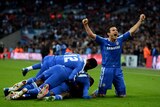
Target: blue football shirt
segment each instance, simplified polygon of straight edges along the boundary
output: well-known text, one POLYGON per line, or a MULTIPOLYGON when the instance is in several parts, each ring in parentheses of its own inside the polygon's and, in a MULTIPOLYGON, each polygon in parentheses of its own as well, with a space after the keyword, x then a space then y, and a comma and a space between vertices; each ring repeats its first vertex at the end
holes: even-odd
POLYGON ((115 42, 108 41, 110 40, 107 38, 102 38, 101 36, 97 35, 96 34, 96 39, 95 39, 96 41, 100 46, 102 58, 102 66, 107 67, 120 67, 121 63, 120 65, 121 59, 122 45, 123 41, 124 41, 130 37, 130 33, 128 32, 125 33, 119 36, 115 42))
POLYGON ((68 67, 72 69, 73 70, 70 76, 69 75, 69 79, 74 79, 77 74, 82 72, 83 74, 84 70, 83 70, 86 64, 86 60, 82 58, 79 54, 68 54, 66 55, 51 56, 47 56, 47 58, 46 58, 44 66, 49 66, 48 68, 55 65, 59 64, 60 65, 65 65, 63 66, 68 67))

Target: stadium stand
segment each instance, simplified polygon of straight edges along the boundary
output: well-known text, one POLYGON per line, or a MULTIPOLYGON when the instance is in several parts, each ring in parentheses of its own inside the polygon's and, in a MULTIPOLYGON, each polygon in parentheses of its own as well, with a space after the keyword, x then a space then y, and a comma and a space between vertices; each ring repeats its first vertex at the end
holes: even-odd
POLYGON ((159 15, 160 7, 160 1, 158 0, 104 0, 47 0, 49 1, 41 0, 35 0, 31 1, 23 0, 20 1, 16 0, 0 0, 0 17, 1 21, 0 28, 1 39, 12 33, 16 31, 21 31, 21 40, 18 41, 23 48, 25 52, 41 52, 41 47, 45 45, 49 52, 56 54, 62 54, 58 52, 61 48, 63 49, 70 48, 74 52, 82 54, 92 54, 99 53, 100 50, 96 43, 89 39, 86 35, 85 31, 82 26, 81 20, 86 17, 90 20, 90 25, 95 32, 97 34, 106 36, 105 31, 106 26, 111 23, 115 23, 118 27, 119 33, 123 33, 129 30, 129 29, 136 21, 138 17, 143 12, 147 17, 145 24, 141 26, 140 30, 135 35, 132 41, 126 42, 123 47, 123 54, 134 54, 139 56, 139 65, 141 65, 143 61, 143 49, 146 43, 154 44, 151 49, 151 51, 153 47, 158 47, 157 49, 160 53, 160 13, 159 15), (53 49, 53 52, 49 51, 53 49))

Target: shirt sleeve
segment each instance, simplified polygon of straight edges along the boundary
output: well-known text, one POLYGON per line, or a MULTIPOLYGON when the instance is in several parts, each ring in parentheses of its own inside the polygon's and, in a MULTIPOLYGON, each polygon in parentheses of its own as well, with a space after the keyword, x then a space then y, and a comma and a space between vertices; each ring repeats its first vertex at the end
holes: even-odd
POLYGON ((90 81, 88 76, 84 74, 84 75, 79 76, 76 80, 78 82, 82 84, 83 84, 83 97, 90 95, 88 93, 90 85, 90 81))
POLYGON ((79 64, 79 66, 78 66, 74 69, 73 70, 69 77, 69 80, 74 80, 75 78, 78 74, 79 73, 81 72, 82 74, 84 72, 83 68, 84 70, 84 65, 86 64, 79 64))
POLYGON ((104 38, 98 35, 96 35, 96 37, 95 41, 99 44, 103 44, 104 38))
POLYGON ((127 32, 125 33, 121 35, 120 34, 120 39, 121 37, 123 42, 124 41, 131 37, 130 32, 127 32))
POLYGON ((90 95, 88 93, 90 85, 89 78, 84 78, 86 79, 84 83, 83 92, 83 97, 86 96, 90 95))

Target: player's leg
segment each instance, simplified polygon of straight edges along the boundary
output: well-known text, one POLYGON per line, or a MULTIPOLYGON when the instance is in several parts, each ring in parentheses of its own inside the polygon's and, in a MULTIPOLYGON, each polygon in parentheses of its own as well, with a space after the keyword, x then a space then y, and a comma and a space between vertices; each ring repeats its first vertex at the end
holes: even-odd
POLYGON ((50 88, 50 89, 54 88, 61 84, 62 83, 66 80, 67 80, 72 71, 73 70, 67 71, 66 71, 65 67, 60 65, 56 65, 56 69, 57 67, 56 71, 54 71, 55 69, 54 67, 53 69, 53 67, 48 70, 52 70, 50 71, 54 72, 44 83, 45 84, 43 84, 39 87, 42 89, 38 95, 37 97, 41 99, 43 97, 48 93, 46 93, 48 90, 48 84, 50 88))
POLYGON ((36 98, 38 93, 40 90, 41 89, 37 87, 44 83, 44 81, 40 80, 36 80, 36 81, 30 84, 31 85, 27 85, 23 88, 27 88, 28 89, 26 93, 23 93, 22 97, 25 98, 36 98))
MULTIPOLYGON (((72 69, 64 67, 65 66, 60 65, 56 65, 47 70, 41 75, 38 77, 37 76, 37 80, 41 78, 42 79, 45 81, 44 84, 49 84, 51 88, 51 89, 59 85, 65 81, 66 80, 67 80, 72 71, 72 69)), ((42 84, 41 89, 43 86, 42 84)))
MULTIPOLYGON (((49 78, 46 79, 44 83, 45 84, 49 84, 51 89, 55 87, 56 87, 62 83, 66 80, 67 80, 69 76, 71 73, 72 72, 68 73, 66 70, 65 72, 65 67, 56 67, 59 69, 55 69, 59 71, 52 71, 52 69, 49 69, 53 72, 55 72, 51 74, 53 75, 50 76, 48 77, 48 74, 46 76, 44 73, 45 77, 47 77, 49 78)), ((43 86, 42 84, 41 88, 43 86)))
POLYGON ((43 60, 42 59, 41 70, 37 73, 36 77, 37 77, 43 73, 43 72, 47 70, 51 67, 55 65, 55 60, 54 62, 55 57, 53 56, 45 56, 43 60))
POLYGON ((32 77, 26 80, 26 84, 30 84, 36 81, 38 79, 34 77, 32 77))
POLYGON ((23 89, 21 89, 21 90, 14 93, 15 95, 14 96, 12 95, 11 99, 19 99, 22 96, 23 98, 26 98, 26 97, 37 96, 38 93, 41 90, 38 88, 38 85, 39 85, 43 83, 43 81, 38 81, 38 80, 37 81, 36 82, 32 82, 33 83, 27 84, 25 86, 23 86, 23 89), (23 96, 22 95, 26 93, 26 95, 23 96), (35 93, 37 93, 35 94, 35 93), (38 82, 37 81, 38 81, 38 82), (38 84, 37 84, 38 83, 38 84), (38 89, 39 89, 39 90, 38 89))
POLYGON ((26 70, 26 72, 30 71, 31 70, 41 69, 41 68, 46 61, 47 63, 47 60, 51 59, 49 58, 51 57, 48 56, 44 57, 44 58, 41 63, 38 63, 28 67, 22 69, 26 70))
POLYGON ((8 100, 13 100, 18 99, 22 96, 20 95, 24 95, 22 94, 24 93, 28 90, 25 88, 20 91, 11 91, 5 98, 8 100))
POLYGON ((35 77, 31 77, 33 78, 29 78, 28 80, 24 80, 17 83, 12 86, 13 87, 5 88, 3 89, 4 93, 5 97, 6 96, 12 91, 19 91, 24 88, 25 88, 25 85, 30 85, 28 86, 34 85, 32 86, 37 87, 37 84, 39 87, 39 83, 41 86, 42 82, 40 83, 35 77), (38 84, 34 82, 37 82, 38 81, 38 84))
POLYGON ((36 98, 36 97, 40 91, 40 88, 38 87, 36 88, 30 89, 24 88, 20 91, 16 92, 13 93, 15 94, 11 96, 12 101, 13 100, 21 98, 25 98, 29 97, 36 98))
POLYGON ((41 67, 41 68, 38 72, 36 76, 37 77, 43 73, 45 71, 49 69, 48 64, 47 66, 47 62, 45 62, 41 67))
MULTIPOLYGON (((49 87, 53 87, 53 88, 57 86, 61 83, 63 82, 57 80, 61 79, 59 77, 61 76, 53 75, 55 74, 52 75, 44 82, 45 83, 40 86, 41 89, 37 96, 38 99, 41 99, 49 93, 49 88, 51 89, 53 89, 49 87)), ((63 79, 63 81, 64 81, 64 80, 63 79)))
MULTIPOLYGON (((31 94, 24 94, 22 96, 23 99, 31 99, 32 98, 33 99, 34 97, 31 94)), ((36 98, 36 97, 35 98, 36 98)))
POLYGON ((35 99, 40 91, 40 88, 38 86, 37 88, 31 89, 26 92, 26 94, 29 94, 35 97, 35 99))
POLYGON ((36 63, 38 64, 34 64, 34 65, 23 68, 22 69, 22 73, 24 77, 30 70, 34 70, 42 68, 41 67, 41 63, 36 63))
MULTIPOLYGON (((69 87, 64 81, 63 83, 54 88, 50 89, 50 91, 44 96, 47 97, 43 99, 47 100, 48 98, 48 100, 52 100, 53 97, 52 96, 61 94, 62 93, 69 91, 69 87)), ((45 92, 47 91, 43 89, 45 92)), ((38 97, 39 97, 39 96, 38 95, 38 97)))
MULTIPOLYGON (((11 99, 18 99, 24 94, 27 92, 29 91, 27 90, 30 90, 38 87, 34 81, 33 83, 25 85, 26 86, 22 87, 24 88, 19 91, 14 92, 14 95, 11 96, 11 99)), ((29 94, 31 93, 27 93, 29 94)), ((37 93, 38 93, 38 92, 37 91, 37 93)))
POLYGON ((24 88, 26 84, 30 84, 35 82, 36 80, 37 79, 33 77, 31 78, 27 79, 29 80, 24 80, 17 83, 12 86, 12 87, 2 89, 4 90, 4 95, 7 96, 11 91, 15 91, 20 90, 24 88))
POLYGON ((39 71, 38 73, 37 76, 40 75, 44 71, 49 68, 48 67, 46 68, 45 67, 48 66, 48 63, 47 62, 48 62, 48 60, 50 60, 51 59, 52 61, 51 56, 46 56, 46 57, 44 57, 44 59, 42 60, 42 63, 38 63, 34 65, 22 69, 22 73, 24 77, 30 70, 42 69, 42 70, 39 71), (42 65, 44 67, 43 69, 42 69, 42 65), (44 68, 45 68, 45 69, 44 68))
POLYGON ((11 97, 15 95, 15 92, 12 91, 6 96, 5 97, 6 100, 11 100, 13 98, 11 97))
POLYGON ((38 99, 41 99, 49 93, 49 84, 44 84, 44 85, 41 89, 37 96, 38 99))
POLYGON ((22 80, 24 81, 21 81, 13 85, 12 87, 2 89, 4 90, 4 95, 6 96, 12 91, 16 91, 26 84, 26 80, 22 80))
POLYGON ((56 71, 59 70, 59 67, 56 65, 54 66, 49 69, 48 69, 43 72, 41 72, 41 71, 37 74, 36 79, 37 80, 41 79, 45 81, 47 79, 53 74, 57 75, 55 74, 59 73, 56 71))
MULTIPOLYGON (((26 87, 26 85, 32 86, 30 85, 37 86, 37 84, 35 82, 37 81, 35 77, 32 77, 27 80, 24 80, 18 83, 17 86, 19 83, 19 89, 17 89, 17 91, 19 91, 24 88, 26 87)), ((16 91, 16 90, 12 90, 15 91, 16 91)))
POLYGON ((32 77, 27 80, 21 82, 26 82, 24 83, 26 84, 22 83, 24 84, 16 91, 19 91, 26 87, 27 86, 32 86, 37 87, 38 84, 35 82, 37 81, 35 77, 32 77))
POLYGON ((119 97, 126 97, 126 88, 123 75, 121 68, 116 68, 116 71, 115 76, 113 82, 113 84, 115 88, 116 95, 119 97))
POLYGON ((106 95, 107 90, 112 88, 112 84, 114 73, 114 69, 112 68, 106 68, 102 67, 101 72, 99 84, 98 90, 95 91, 92 95, 92 97, 97 97, 98 96, 102 97, 106 95))
POLYGON ((62 83, 56 87, 51 89, 50 92, 54 93, 54 95, 57 95, 62 93, 65 92, 69 91, 69 86, 64 82, 62 83))
POLYGON ((58 78, 56 78, 57 72, 54 72, 54 71, 56 67, 55 65, 55 67, 51 67, 51 68, 47 70, 43 73, 37 77, 37 79, 41 79, 45 81, 40 87, 41 89, 37 96, 38 99, 41 99, 48 94, 50 85, 50 84, 54 83, 51 81, 53 81, 58 78))

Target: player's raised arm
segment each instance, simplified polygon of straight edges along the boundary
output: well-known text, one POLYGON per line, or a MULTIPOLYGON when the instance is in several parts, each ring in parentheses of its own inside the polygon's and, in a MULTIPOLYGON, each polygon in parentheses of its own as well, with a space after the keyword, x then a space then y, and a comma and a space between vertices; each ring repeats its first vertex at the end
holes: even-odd
POLYGON ((145 15, 143 14, 141 14, 139 20, 138 21, 129 31, 131 35, 137 30, 145 19, 145 15))
POLYGON ((96 38, 96 34, 93 33, 88 24, 88 19, 86 18, 82 20, 82 22, 87 33, 89 37, 92 37, 90 38, 94 39, 96 38))

